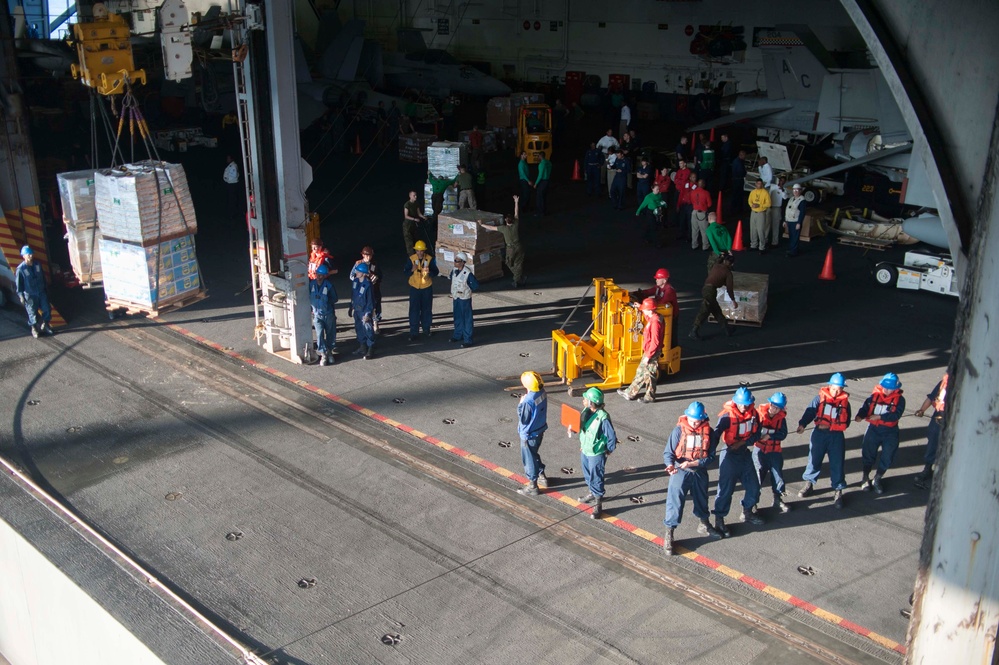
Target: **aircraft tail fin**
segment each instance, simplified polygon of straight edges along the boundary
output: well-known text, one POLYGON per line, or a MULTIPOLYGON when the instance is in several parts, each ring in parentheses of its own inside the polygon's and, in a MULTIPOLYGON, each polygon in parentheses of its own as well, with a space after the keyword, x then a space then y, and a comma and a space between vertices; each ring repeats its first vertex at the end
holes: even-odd
POLYGON ((818 100, 823 78, 836 63, 807 25, 784 25, 758 36, 758 43, 763 56, 768 98, 775 99, 818 100))
POLYGON ((397 30, 397 50, 402 53, 420 52, 428 49, 422 33, 419 29, 409 28, 401 28, 397 30))

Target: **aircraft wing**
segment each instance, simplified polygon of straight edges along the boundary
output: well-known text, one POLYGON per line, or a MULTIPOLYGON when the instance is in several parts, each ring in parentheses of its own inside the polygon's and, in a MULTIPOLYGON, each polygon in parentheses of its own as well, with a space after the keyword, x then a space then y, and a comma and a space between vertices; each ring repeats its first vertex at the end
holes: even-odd
POLYGON ((792 105, 782 105, 767 108, 759 109, 738 113, 726 115, 720 117, 692 127, 687 128, 687 132, 694 132, 705 131, 716 128, 753 120, 775 114, 792 108, 792 105))
POLYGON ((840 164, 788 181, 785 186, 790 188, 795 184, 802 184, 815 179, 822 178, 865 164, 874 163, 897 154, 901 154, 911 152, 912 148, 912 143, 896 147, 872 152, 860 158, 848 160, 840 164))

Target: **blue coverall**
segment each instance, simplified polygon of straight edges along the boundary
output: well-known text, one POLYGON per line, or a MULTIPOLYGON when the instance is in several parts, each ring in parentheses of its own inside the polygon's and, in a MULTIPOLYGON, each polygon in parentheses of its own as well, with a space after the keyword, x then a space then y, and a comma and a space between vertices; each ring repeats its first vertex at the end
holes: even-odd
MULTIPOLYGON (((753 460, 761 485, 768 472, 771 478, 771 487, 775 496, 781 496, 785 489, 785 482, 783 478, 783 470, 784 460, 782 451, 777 451, 764 453, 759 447, 754 446, 752 450, 753 460)), ((788 433, 786 419, 781 420, 781 426, 769 435, 771 440, 781 442, 786 439, 788 433)))
POLYGON ((359 345, 363 349, 370 350, 374 345, 375 339, 373 325, 373 289, 370 281, 366 278, 356 279, 352 284, 352 303, 355 331, 359 345))
MULTIPOLYGON (((876 475, 881 476, 891 467, 899 446, 900 438, 897 422, 905 410, 905 398, 900 395, 896 408, 889 408, 880 414, 880 421, 886 423, 896 423, 892 425, 878 425, 870 423, 865 433, 862 444, 862 457, 863 469, 866 473, 876 466, 876 475), (880 458, 878 454, 879 447, 881 451, 880 458)), ((873 397, 869 396, 858 411, 858 418, 866 418, 871 414, 873 397)))
POLYGON ((309 290, 313 319, 313 325, 316 331, 317 345, 317 351, 321 354, 328 354, 336 350, 336 328, 335 305, 338 300, 337 292, 331 280, 327 279, 322 280, 316 279, 310 280, 309 290))
POLYGON ((544 433, 547 429, 547 394, 543 389, 535 392, 529 392, 523 396, 518 404, 518 432, 520 439, 522 460, 525 472, 530 481, 536 482, 540 474, 544 473, 545 467, 539 453, 544 433))
POLYGON ((663 456, 665 466, 677 466, 676 473, 670 476, 668 483, 664 524, 670 528, 675 528, 681 524, 686 495, 690 494, 694 505, 693 514, 703 521, 709 519, 708 500, 708 478, 707 467, 714 461, 716 442, 712 436, 712 443, 707 457, 696 461, 696 468, 682 469, 678 468, 678 464, 688 460, 675 458, 675 452, 682 434, 682 427, 676 426, 668 439, 663 456))
MULTIPOLYGON (((719 478, 713 512, 718 517, 726 517, 730 510, 736 482, 741 480, 744 490, 744 497, 741 503, 744 509, 750 510, 758 503, 760 492, 760 485, 758 473, 753 462, 752 448, 759 437, 758 429, 737 448, 725 447, 719 454, 719 478)), ((720 417, 712 434, 714 450, 717 446, 723 434, 731 424, 731 417, 724 413, 720 417)))
POLYGON ((601 167, 604 162, 602 153, 598 148, 594 148, 587 151, 584 158, 586 187, 586 196, 590 195, 599 196, 601 183, 600 173, 601 167))
MULTIPOLYGON (((814 485, 819 476, 823 459, 828 453, 831 483, 834 490, 841 490, 846 489, 845 474, 845 436, 843 431, 823 430, 815 427, 810 435, 809 455, 808 462, 803 476, 804 480, 814 485)), ((810 403, 799 422, 799 427, 805 427, 813 421, 819 406, 820 398, 818 394, 810 403)), ((847 402, 847 424, 851 418, 851 407, 847 402)))
POLYGON ((41 323, 48 324, 51 318, 51 308, 47 296, 45 278, 41 264, 36 261, 30 267, 26 261, 17 266, 15 277, 17 294, 22 301, 28 316, 29 325, 33 327, 39 325, 38 313, 41 312, 41 323))
POLYGON ((615 209, 619 210, 623 209, 628 175, 631 173, 631 163, 627 156, 615 162, 613 169, 616 173, 611 188, 610 193, 615 209))

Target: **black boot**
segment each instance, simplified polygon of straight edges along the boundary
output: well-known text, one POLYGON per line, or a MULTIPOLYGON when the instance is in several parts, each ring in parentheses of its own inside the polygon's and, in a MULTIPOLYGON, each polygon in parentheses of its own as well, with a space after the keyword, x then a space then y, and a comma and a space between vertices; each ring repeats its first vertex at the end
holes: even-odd
POLYGON ((786 513, 790 511, 789 505, 783 500, 783 496, 779 494, 774 494, 773 508, 777 510, 781 513, 786 513))
POLYGON ((600 519, 602 512, 602 497, 597 497, 592 511, 590 515, 590 519, 600 519))
POLYGON ((702 535, 706 535, 715 538, 722 538, 722 536, 710 523, 708 519, 701 519, 696 531, 702 535))
POLYGON ((531 481, 526 485, 517 490, 518 493, 523 495, 530 496, 534 496, 538 495, 538 489, 537 485, 535 481, 531 481))
POLYGON ((673 556, 674 532, 674 528, 667 527, 665 532, 664 539, 663 549, 666 556, 673 556))
POLYGON ((691 339, 697 340, 701 340, 701 337, 699 333, 699 328, 696 326, 691 329, 691 330, 688 336, 691 339))
POLYGON ((715 528, 720 535, 724 538, 731 536, 730 532, 726 526, 723 516, 716 515, 715 520, 715 528))
POLYGON ((862 480, 860 486, 860 490, 865 491, 871 489, 870 473, 870 468, 863 470, 862 480))
POLYGON ((838 510, 843 508, 843 501, 842 490, 836 490, 834 494, 834 499, 833 506, 838 510))

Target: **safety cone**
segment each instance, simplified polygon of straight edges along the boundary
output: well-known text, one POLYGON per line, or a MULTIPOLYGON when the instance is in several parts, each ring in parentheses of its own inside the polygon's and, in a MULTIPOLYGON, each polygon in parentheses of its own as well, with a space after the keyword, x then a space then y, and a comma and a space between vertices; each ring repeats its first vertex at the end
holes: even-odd
POLYGON ((723 224, 722 211, 723 208, 722 203, 722 193, 720 190, 718 193, 718 197, 716 209, 717 222, 720 224, 723 224))
POLYGON ((363 152, 361 144, 359 133, 356 137, 354 151, 353 155, 361 155, 363 152))
POLYGON ((744 251, 745 247, 743 241, 742 220, 739 220, 737 224, 736 230, 733 242, 731 248, 733 252, 738 251, 744 251))
POLYGON ((715 128, 711 128, 710 131, 709 141, 712 143, 715 141, 715 128))
POLYGON ((571 179, 573 181, 582 181, 583 179, 580 161, 577 159, 575 162, 573 171, 571 179))
POLYGON ((819 276, 819 280, 824 280, 831 281, 836 279, 833 269, 833 252, 831 246, 827 251, 827 252, 822 270, 819 276))

